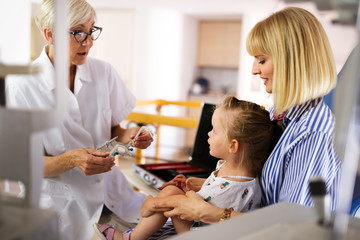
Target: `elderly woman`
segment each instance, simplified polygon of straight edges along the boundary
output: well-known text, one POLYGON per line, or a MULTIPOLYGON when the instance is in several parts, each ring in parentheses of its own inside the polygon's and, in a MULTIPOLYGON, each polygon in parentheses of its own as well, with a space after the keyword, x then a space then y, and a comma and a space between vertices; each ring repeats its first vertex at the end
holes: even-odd
MULTIPOLYGON (((263 206, 285 201, 309 206, 313 205, 309 190, 309 179, 313 176, 320 176, 326 181, 326 189, 331 198, 331 207, 334 211, 337 202, 338 186, 340 175, 340 161, 333 146, 334 115, 322 99, 336 84, 336 75, 333 57, 329 42, 325 32, 319 21, 309 12, 303 9, 291 7, 277 12, 257 24, 251 31, 247 39, 247 51, 254 57, 253 74, 259 75, 263 80, 267 92, 272 94, 274 101, 274 106, 270 112, 271 118, 282 119, 285 126, 285 131, 263 167, 261 182, 263 195, 263 206)), ((165 216, 170 217, 178 216, 182 219, 202 221, 208 223, 215 223, 222 219, 237 216, 243 214, 239 212, 227 213, 224 209, 216 207, 206 202, 194 192, 190 191, 181 197, 170 197, 153 199, 154 204, 149 204, 145 201, 142 212, 165 211, 165 216)))
MULTIPOLYGON (((145 196, 134 191, 121 172, 114 165, 114 159, 104 152, 93 150, 113 137, 118 137, 117 141, 127 144, 135 135, 140 128, 122 129, 119 124, 134 108, 136 100, 114 69, 107 63, 94 59, 88 58, 89 51, 100 34, 102 29, 95 25, 96 14, 93 8, 84 0, 68 0, 67 4, 69 29, 68 33, 70 50, 70 77, 69 88, 66 92, 66 99, 67 109, 62 124, 44 133, 43 138, 43 144, 45 152, 43 189, 40 202, 41 206, 55 210, 60 214, 60 233, 61 239, 90 239, 93 234, 92 223, 98 221, 104 204, 121 218, 129 222, 136 222, 140 219, 139 210, 145 196)), ((43 73, 23 79, 11 79, 7 85, 8 106, 35 108, 43 109, 53 106, 54 102, 53 90, 55 86, 54 75, 54 45, 56 41, 53 30, 54 20, 54 0, 43 0, 36 16, 36 23, 48 43, 33 64, 40 64, 45 68, 43 73)), ((149 132, 143 131, 134 143, 133 147, 144 148, 149 146, 152 140, 149 132)))

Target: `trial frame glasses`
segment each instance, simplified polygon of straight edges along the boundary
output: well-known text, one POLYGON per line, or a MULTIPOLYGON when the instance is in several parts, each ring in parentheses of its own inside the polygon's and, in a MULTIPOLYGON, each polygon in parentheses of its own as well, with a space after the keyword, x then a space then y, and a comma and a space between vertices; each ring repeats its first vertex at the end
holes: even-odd
POLYGON ((102 31, 102 27, 100 27, 94 26, 92 30, 89 33, 81 31, 75 30, 77 31, 68 31, 68 33, 73 35, 75 40, 79 43, 81 44, 87 40, 88 36, 91 36, 91 38, 93 41, 97 40, 100 35, 102 31))

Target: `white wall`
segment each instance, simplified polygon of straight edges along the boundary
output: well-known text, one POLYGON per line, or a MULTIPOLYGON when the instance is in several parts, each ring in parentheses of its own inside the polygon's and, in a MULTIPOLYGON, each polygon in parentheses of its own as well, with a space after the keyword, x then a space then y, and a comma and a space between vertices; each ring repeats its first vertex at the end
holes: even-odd
POLYGON ((269 94, 267 94, 261 80, 258 76, 253 76, 251 72, 253 62, 253 58, 247 53, 246 48, 246 37, 254 25, 260 20, 268 16, 268 13, 254 13, 250 14, 246 14, 243 16, 242 23, 243 23, 242 28, 241 46, 239 66, 239 74, 238 81, 237 96, 242 99, 252 101, 257 103, 268 107, 272 105, 272 100, 269 94))
POLYGON ((103 28, 101 35, 95 42, 90 52, 89 56, 101 59, 110 63, 120 73, 122 78, 126 84, 130 85, 132 83, 133 65, 133 58, 135 22, 135 12, 131 9, 97 9, 97 21, 95 25, 103 28))
POLYGON ((147 39, 141 43, 147 46, 144 53, 147 58, 143 69, 142 69, 145 74, 142 79, 136 79, 138 85, 136 89, 134 89, 135 93, 141 92, 142 98, 155 99, 159 99, 176 100, 180 98, 180 91, 181 60, 183 31, 183 18, 182 14, 171 10, 159 8, 154 8, 149 11, 148 28, 146 29, 147 35, 147 39))
POLYGON ((30 20, 31 12, 31 3, 27 0, 12 0, 10 1, 2 1, 0 9, 0 27, 1 31, 0 44, 0 60, 2 63, 20 65, 28 64, 30 61, 30 28, 31 24, 30 20))
MULTIPOLYGON (((150 8, 142 15, 137 23, 144 23, 139 25, 137 42, 139 49, 137 49, 135 57, 136 61, 134 71, 133 91, 138 99, 148 99, 153 100, 157 99, 174 100, 185 99, 182 83, 182 66, 184 31, 184 16, 180 13, 172 10, 160 8, 150 8)), ((179 132, 175 127, 170 127, 162 126, 160 142, 161 146, 178 146, 185 140, 184 132, 179 132)), ((182 115, 178 108, 162 107, 162 114, 170 116, 177 116, 182 115)), ((154 109, 154 105, 150 108, 154 109)))

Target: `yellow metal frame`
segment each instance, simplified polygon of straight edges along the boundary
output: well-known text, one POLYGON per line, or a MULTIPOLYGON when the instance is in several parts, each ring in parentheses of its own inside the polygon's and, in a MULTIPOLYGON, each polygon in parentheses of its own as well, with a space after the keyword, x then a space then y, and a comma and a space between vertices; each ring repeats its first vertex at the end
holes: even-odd
MULTIPOLYGON (((151 105, 155 105, 156 107, 157 114, 151 114, 135 112, 131 112, 126 119, 127 120, 143 124, 152 124, 156 126, 156 148, 155 157, 158 158, 159 154, 160 126, 164 125, 187 128, 193 129, 197 127, 199 119, 190 117, 179 117, 165 116, 161 115, 161 110, 162 106, 167 105, 172 105, 186 107, 195 108, 199 108, 202 106, 202 102, 188 101, 177 101, 155 100, 138 100, 136 104, 137 107, 151 105)), ((141 152, 139 149, 136 154, 136 160, 141 159, 141 152)))
POLYGON ((146 124, 167 125, 171 126, 189 128, 196 128, 198 123, 198 119, 196 118, 184 117, 176 117, 164 116, 152 114, 141 113, 135 112, 133 112, 129 114, 129 116, 125 119, 130 121, 135 122, 146 124))

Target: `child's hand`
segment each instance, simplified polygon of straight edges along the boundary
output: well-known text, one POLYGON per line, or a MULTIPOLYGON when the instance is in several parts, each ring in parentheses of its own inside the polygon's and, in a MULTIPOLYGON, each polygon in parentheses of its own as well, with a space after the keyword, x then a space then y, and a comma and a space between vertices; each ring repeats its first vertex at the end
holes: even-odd
POLYGON ((182 188, 185 187, 186 183, 186 177, 183 175, 177 175, 175 178, 170 181, 165 183, 157 189, 161 190, 165 188, 166 186, 173 185, 179 187, 180 189, 184 189, 182 188))
POLYGON ((186 177, 183 175, 178 175, 171 181, 174 181, 176 186, 182 189, 183 189, 184 186, 185 188, 186 182, 186 177))

